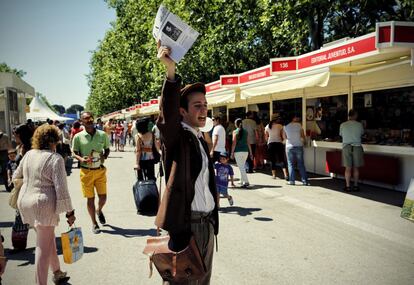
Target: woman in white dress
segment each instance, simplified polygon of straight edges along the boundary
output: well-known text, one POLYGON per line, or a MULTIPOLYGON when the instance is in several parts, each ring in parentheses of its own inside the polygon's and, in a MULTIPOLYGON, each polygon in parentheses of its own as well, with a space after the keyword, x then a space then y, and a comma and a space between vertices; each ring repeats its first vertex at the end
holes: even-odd
POLYGON ((32 139, 32 150, 28 151, 22 159, 12 178, 14 179, 23 178, 23 185, 20 191, 17 204, 24 223, 29 224, 35 228, 37 237, 36 244, 35 258, 36 274, 35 273, 36 284, 43 285, 47 284, 48 269, 50 267, 53 273, 53 281, 57 284, 64 279, 68 279, 65 272, 61 272, 59 261, 57 254, 54 231, 59 221, 59 214, 65 212, 68 224, 71 225, 75 222, 74 210, 72 206, 71 199, 68 191, 64 161, 61 155, 56 153, 56 146, 59 141, 59 130, 54 126, 45 124, 37 128, 32 139))

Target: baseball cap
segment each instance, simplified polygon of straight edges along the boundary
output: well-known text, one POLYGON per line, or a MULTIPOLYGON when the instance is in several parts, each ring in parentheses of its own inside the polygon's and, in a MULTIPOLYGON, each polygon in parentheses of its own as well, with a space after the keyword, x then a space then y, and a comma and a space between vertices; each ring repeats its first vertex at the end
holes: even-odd
POLYGON ((225 151, 220 153, 220 157, 224 157, 228 158, 228 153, 225 151))
POLYGON ((182 88, 180 92, 180 96, 182 97, 187 95, 191 93, 198 92, 202 92, 200 93, 206 94, 206 89, 204 83, 198 82, 197 83, 189 84, 182 88))

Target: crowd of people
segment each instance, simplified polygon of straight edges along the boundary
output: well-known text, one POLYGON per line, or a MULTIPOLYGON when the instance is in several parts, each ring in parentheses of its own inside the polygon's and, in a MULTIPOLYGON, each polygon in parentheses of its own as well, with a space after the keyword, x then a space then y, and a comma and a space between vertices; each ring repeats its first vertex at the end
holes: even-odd
MULTIPOLYGON (((248 173, 262 170, 270 163, 272 177, 276 180, 278 167, 289 185, 296 184, 295 168, 298 168, 303 186, 309 184, 304 162, 304 146, 305 136, 300 117, 296 113, 287 124, 282 119, 281 114, 274 114, 271 120, 264 123, 258 117, 256 112, 246 112, 245 117, 226 122, 225 118, 219 116, 213 117, 213 129, 205 130, 207 118, 207 107, 205 84, 195 83, 180 89, 182 79, 175 72, 175 64, 169 57, 170 49, 159 46, 159 58, 168 70, 162 92, 159 118, 142 118, 128 122, 124 120, 95 121, 92 112, 82 112, 80 120, 69 126, 59 122, 49 120, 44 124, 28 122, 13 129, 13 141, 0 131, 0 156, 2 169, 8 169, 1 173, 8 191, 20 185, 15 220, 13 227, 13 246, 17 249, 25 249, 28 229, 34 228, 36 233, 35 276, 36 284, 46 284, 49 267, 53 273, 53 281, 57 284, 69 276, 61 270, 57 254, 54 229, 58 225, 60 213, 66 213, 67 224, 72 225, 76 219, 67 183, 67 165, 70 157, 78 160, 80 171, 80 183, 92 224, 92 233, 99 234, 100 230, 97 220, 103 225, 107 223, 103 210, 107 200, 107 176, 104 161, 108 158, 111 146, 117 151, 123 151, 127 143, 135 147, 135 166, 138 181, 155 180, 155 165, 162 159, 165 170, 165 179, 168 196, 162 199, 155 224, 169 233, 171 250, 182 251, 194 237, 200 257, 204 261, 206 273, 197 280, 191 281, 185 284, 209 284, 211 279, 214 239, 218 234, 220 198, 226 198, 232 207, 234 201, 228 190, 229 185, 235 188, 233 167, 228 162, 233 158, 240 172, 240 188, 250 188, 248 173), (95 206, 95 193, 99 203, 95 206)), ((346 191, 358 190, 358 168, 363 165, 363 151, 361 145, 362 125, 356 121, 357 113, 351 110, 349 114, 349 121, 341 125, 340 134, 343 138, 343 164, 346 168, 346 191), (351 170, 354 175, 354 186, 351 188, 351 170)), ((0 276, 5 270, 5 257, 1 240, 0 255, 0 276)), ((166 284, 180 284, 169 278, 164 278, 166 284)))

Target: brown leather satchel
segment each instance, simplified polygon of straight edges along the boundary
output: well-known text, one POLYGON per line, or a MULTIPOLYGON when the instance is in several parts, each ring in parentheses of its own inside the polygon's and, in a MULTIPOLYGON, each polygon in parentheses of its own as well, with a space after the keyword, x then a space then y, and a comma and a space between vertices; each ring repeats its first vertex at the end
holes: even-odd
POLYGON ((152 275, 152 264, 154 264, 163 279, 179 283, 188 281, 189 280, 197 280, 203 277, 206 273, 205 265, 201 257, 194 237, 191 237, 189 244, 186 248, 181 251, 177 252, 172 251, 169 247, 170 236, 160 236, 158 237, 152 237, 147 239, 147 244, 143 252, 150 257, 150 278, 152 275))
MULTIPOLYGON (((191 280, 197 280, 202 278, 206 273, 206 268, 201 256, 194 237, 192 236, 187 247, 181 251, 175 252, 169 248, 170 236, 165 236, 149 237, 147 240, 147 244, 142 252, 150 257, 150 278, 152 275, 153 269, 152 264, 154 264, 163 279, 179 283, 191 280)), ((156 220, 157 225, 161 225, 161 223, 157 220, 162 219, 165 214, 165 209, 168 198, 170 186, 174 180, 177 165, 175 161, 172 166, 165 193, 164 193, 162 201, 159 201, 159 209, 156 220)), ((160 178, 159 192, 160 190, 159 197, 161 197, 161 180, 160 178)), ((157 228, 157 236, 160 233, 159 226, 157 228)))

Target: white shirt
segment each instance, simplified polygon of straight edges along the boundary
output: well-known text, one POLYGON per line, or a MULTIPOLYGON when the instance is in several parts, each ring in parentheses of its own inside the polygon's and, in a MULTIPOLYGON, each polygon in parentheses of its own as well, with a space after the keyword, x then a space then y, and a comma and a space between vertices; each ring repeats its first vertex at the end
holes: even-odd
POLYGON ((213 144, 216 139, 217 141, 217 143, 214 149, 214 151, 219 152, 225 152, 226 150, 225 146, 226 144, 226 132, 223 126, 220 124, 221 125, 217 125, 214 127, 212 135, 213 135, 213 144), (217 135, 217 139, 216 137, 217 135))
MULTIPOLYGON (((215 202, 209 188, 209 170, 208 166, 209 160, 208 155, 205 151, 203 146, 199 139, 199 144, 200 150, 202 157, 202 168, 196 180, 195 185, 195 193, 194 198, 191 205, 191 211, 204 212, 208 213, 212 211, 215 206, 215 202)), ((187 124, 181 121, 183 128, 190 131, 198 138, 202 137, 202 133, 196 130, 187 124)))
POLYGON ((302 126, 300 123, 294 122, 292 122, 287 125, 284 128, 287 138, 286 144, 286 148, 297 147, 303 146, 302 138, 301 134, 302 126))
POLYGON ((268 144, 276 142, 283 142, 283 138, 281 136, 281 131, 283 130, 283 126, 280 124, 273 124, 271 129, 270 129, 268 124, 265 128, 265 132, 269 135, 267 143, 269 143, 268 144))

